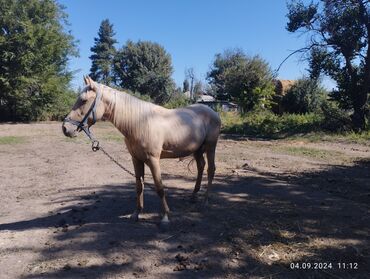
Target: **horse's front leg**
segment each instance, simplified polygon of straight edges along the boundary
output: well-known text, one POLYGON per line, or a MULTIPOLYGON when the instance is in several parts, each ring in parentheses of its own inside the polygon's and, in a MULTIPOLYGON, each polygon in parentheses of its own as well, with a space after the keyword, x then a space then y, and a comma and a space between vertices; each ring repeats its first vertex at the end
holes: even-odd
POLYGON ((159 161, 159 157, 150 157, 150 158, 147 162, 147 164, 151 170, 156 189, 156 191, 161 200, 163 209, 163 216, 161 222, 161 227, 165 227, 169 225, 169 220, 168 216, 170 211, 166 200, 165 193, 161 178, 161 173, 159 161))
POLYGON ((132 157, 133 162, 134 166, 136 180, 136 184, 137 202, 136 201, 137 206, 136 210, 134 212, 131 216, 131 220, 138 221, 139 219, 139 214, 142 212, 143 208, 144 198, 143 200, 144 184, 144 163, 136 158, 132 157))

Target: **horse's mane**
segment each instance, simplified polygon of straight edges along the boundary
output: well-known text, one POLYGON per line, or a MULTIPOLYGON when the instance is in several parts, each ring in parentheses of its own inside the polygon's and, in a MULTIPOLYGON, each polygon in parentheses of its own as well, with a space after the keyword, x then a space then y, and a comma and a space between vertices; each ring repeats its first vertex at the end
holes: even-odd
POLYGON ((147 133, 150 123, 150 118, 154 116, 154 114, 160 107, 154 104, 142 100, 123 91, 111 88, 105 85, 100 85, 101 90, 104 97, 108 102, 108 113, 110 114, 112 122, 118 130, 126 133, 126 136, 130 135, 142 138, 143 137, 148 136, 147 133))

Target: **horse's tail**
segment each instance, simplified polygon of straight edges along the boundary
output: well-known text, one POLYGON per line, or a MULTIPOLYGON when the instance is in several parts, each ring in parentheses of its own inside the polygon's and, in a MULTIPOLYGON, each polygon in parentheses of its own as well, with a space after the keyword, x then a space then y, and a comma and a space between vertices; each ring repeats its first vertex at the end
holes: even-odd
POLYGON ((193 165, 195 160, 194 157, 189 161, 189 162, 187 166, 188 170, 192 175, 193 173, 190 168, 191 165, 193 165))

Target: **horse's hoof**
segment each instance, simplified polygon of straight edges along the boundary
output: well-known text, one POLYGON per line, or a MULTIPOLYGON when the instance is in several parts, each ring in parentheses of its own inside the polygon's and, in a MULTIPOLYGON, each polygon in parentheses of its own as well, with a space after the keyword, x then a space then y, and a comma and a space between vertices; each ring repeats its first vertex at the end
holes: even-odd
POLYGON ((169 230, 170 226, 170 222, 168 220, 167 222, 161 221, 159 225, 159 228, 161 232, 165 232, 169 230))
POLYGON ((170 222, 167 215, 164 215, 159 225, 160 230, 162 231, 166 231, 168 230, 170 226, 170 222))
POLYGON ((139 214, 136 212, 135 212, 130 216, 130 220, 134 222, 138 222, 139 220, 139 214))

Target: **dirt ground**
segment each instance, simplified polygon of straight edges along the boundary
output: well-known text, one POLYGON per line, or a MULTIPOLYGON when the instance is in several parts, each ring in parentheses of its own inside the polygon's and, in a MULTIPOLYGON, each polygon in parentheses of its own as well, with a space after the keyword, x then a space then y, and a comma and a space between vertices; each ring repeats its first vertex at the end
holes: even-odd
MULTIPOLYGON (((276 140, 272 141, 223 136, 219 143, 216 155, 217 170, 209 206, 203 209, 202 203, 203 189, 196 204, 189 199, 195 182, 195 164, 188 166, 190 160, 162 160, 163 179, 166 186, 171 214, 171 226, 166 232, 158 229, 160 205, 159 199, 154 191, 150 174, 146 168, 145 211, 139 223, 134 223, 128 218, 135 208, 134 179, 115 165, 101 152, 92 153, 88 142, 82 134, 76 139, 68 139, 61 133, 61 123, 51 122, 35 124, 1 124, 0 130, 0 278, 240 278, 370 278, 370 144, 299 140, 276 140)), ((119 133, 109 124, 99 122, 93 130, 106 150, 125 166, 132 170, 130 157, 119 133)))

